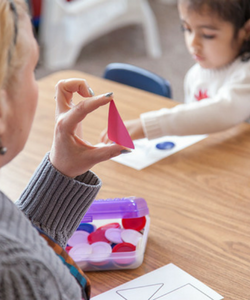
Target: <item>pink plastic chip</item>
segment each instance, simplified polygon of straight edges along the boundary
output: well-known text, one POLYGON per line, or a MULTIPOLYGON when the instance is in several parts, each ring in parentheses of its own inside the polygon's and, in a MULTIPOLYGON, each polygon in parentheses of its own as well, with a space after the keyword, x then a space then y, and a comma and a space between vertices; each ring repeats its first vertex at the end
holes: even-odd
POLYGON ((122 243, 123 241, 121 237, 121 235, 122 229, 118 228, 110 228, 105 231, 105 237, 111 242, 117 244, 122 243))
POLYGON ((88 240, 89 233, 85 231, 75 231, 71 237, 68 241, 67 243, 68 245, 73 247, 74 246, 81 243, 88 243, 88 242, 87 238, 88 240))

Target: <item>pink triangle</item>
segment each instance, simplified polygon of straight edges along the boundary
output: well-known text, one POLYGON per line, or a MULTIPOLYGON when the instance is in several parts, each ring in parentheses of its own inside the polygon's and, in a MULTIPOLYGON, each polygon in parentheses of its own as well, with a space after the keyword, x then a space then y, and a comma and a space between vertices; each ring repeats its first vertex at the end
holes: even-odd
POLYGON ((108 126, 108 136, 110 140, 116 143, 125 147, 134 149, 134 145, 132 140, 120 116, 115 104, 113 100, 110 103, 109 109, 108 126))

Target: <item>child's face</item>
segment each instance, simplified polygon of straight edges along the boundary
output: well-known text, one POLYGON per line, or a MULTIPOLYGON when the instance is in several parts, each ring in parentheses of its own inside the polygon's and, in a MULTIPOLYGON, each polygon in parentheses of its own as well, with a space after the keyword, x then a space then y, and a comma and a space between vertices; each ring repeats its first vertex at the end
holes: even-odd
POLYGON ((241 29, 236 38, 234 35, 234 27, 232 23, 224 21, 206 7, 200 12, 189 10, 187 3, 184 1, 178 4, 179 13, 184 33, 186 45, 190 53, 196 62, 200 64, 201 67, 209 69, 218 69, 230 63, 238 56, 245 37, 243 28, 241 29))

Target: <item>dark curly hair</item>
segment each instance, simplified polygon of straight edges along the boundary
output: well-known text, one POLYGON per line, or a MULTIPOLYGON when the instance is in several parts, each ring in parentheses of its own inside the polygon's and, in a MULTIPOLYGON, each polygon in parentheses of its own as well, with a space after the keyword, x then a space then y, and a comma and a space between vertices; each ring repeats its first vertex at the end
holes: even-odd
MULTIPOLYGON (((193 10, 197 12, 201 12, 205 6, 213 13, 217 14, 219 18, 225 21, 232 23, 235 29, 235 37, 237 36, 239 31, 250 18, 250 0, 178 0, 179 3, 188 3, 188 9, 193 10)), ((239 56, 242 56, 243 58, 248 60, 250 57, 250 40, 246 40, 243 44, 239 56)))

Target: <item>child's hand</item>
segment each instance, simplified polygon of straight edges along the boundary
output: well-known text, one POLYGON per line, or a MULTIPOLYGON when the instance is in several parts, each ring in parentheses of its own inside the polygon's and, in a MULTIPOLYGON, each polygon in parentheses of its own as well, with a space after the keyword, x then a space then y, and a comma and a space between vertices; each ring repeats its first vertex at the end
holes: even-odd
MULTIPOLYGON (((135 119, 133 120, 129 120, 124 122, 125 125, 132 140, 141 139, 141 138, 145 138, 145 134, 144 134, 142 126, 141 121, 140 119, 135 119)), ((107 129, 103 130, 100 136, 100 141, 106 144, 113 143, 108 139, 107 129)))
POLYGON ((120 154, 124 147, 117 145, 112 145, 100 148, 92 146, 88 142, 81 139, 76 133, 78 124, 91 112, 99 107, 108 103, 112 100, 112 94, 102 95, 91 97, 92 94, 85 80, 78 79, 61 80, 56 87, 56 121, 53 144, 50 154, 50 160, 54 167, 63 174, 73 178, 88 171, 91 167, 100 162, 107 160, 120 154), (84 97, 88 97, 76 105, 72 104, 72 99, 75 92, 84 97))

